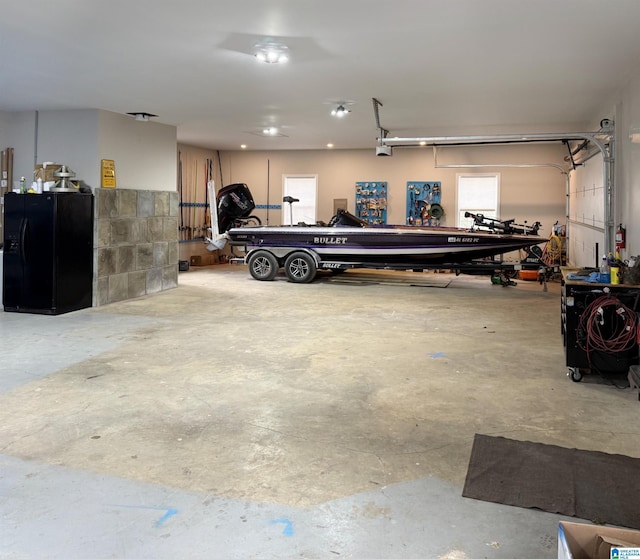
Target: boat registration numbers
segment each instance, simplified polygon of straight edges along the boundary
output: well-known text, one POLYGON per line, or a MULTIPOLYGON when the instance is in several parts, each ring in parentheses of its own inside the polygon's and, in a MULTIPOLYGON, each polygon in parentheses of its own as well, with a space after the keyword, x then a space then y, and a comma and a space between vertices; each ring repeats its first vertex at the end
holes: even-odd
POLYGON ((480 238, 476 237, 459 237, 451 236, 453 237, 448 237, 448 243, 478 243, 480 238))

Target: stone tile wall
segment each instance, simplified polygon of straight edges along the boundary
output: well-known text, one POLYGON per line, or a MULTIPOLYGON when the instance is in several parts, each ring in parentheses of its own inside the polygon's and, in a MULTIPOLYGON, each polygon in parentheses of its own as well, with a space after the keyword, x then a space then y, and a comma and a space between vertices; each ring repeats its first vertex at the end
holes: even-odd
POLYGON ((95 193, 94 270, 94 307, 178 287, 178 192, 96 188, 95 193))

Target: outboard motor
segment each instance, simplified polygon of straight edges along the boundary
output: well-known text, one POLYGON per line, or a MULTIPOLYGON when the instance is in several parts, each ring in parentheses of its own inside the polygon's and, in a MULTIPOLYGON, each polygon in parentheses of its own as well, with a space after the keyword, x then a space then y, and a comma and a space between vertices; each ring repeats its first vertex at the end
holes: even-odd
POLYGON ((219 232, 224 233, 231 229, 236 219, 249 217, 255 206, 252 195, 247 185, 243 183, 236 183, 224 187, 217 193, 217 207, 219 232))

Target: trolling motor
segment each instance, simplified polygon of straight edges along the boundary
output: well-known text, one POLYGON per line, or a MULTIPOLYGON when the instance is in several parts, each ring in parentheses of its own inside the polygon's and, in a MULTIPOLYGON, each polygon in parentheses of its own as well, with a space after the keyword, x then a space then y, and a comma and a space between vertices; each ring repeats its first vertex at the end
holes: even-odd
POLYGON ((292 204, 295 202, 299 202, 299 199, 289 196, 285 196, 282 201, 289 204, 290 221, 290 225, 293 225, 293 215, 292 204))
POLYGON ((531 226, 527 225, 526 220, 524 224, 515 224, 514 219, 503 221, 493 218, 486 217, 482 214, 474 214, 470 212, 465 212, 464 217, 471 218, 475 221, 472 228, 481 228, 493 232, 497 232, 507 234, 536 235, 542 224, 538 220, 531 226))

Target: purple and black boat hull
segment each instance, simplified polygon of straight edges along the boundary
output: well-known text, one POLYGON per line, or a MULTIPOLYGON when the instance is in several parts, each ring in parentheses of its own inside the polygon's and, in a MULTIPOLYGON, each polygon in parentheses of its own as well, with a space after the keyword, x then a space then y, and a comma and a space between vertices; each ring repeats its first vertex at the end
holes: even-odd
POLYGON ((290 227, 247 227, 231 229, 227 234, 232 245, 245 245, 248 253, 254 250, 309 250, 317 254, 322 262, 339 262, 355 265, 374 264, 378 267, 408 265, 416 267, 420 265, 442 265, 466 262, 509 252, 540 243, 542 239, 536 235, 523 235, 501 234, 450 228, 424 228, 404 226, 369 227, 349 227, 294 226, 290 227))
MULTIPOLYGON (((222 189, 217 198, 217 210, 220 236, 234 246, 242 246, 245 250, 245 260, 253 277, 259 280, 272 280, 282 266, 291 282, 305 283, 313 280, 318 269, 337 270, 360 268, 422 269, 436 267, 449 267, 461 270, 483 259, 536 245, 544 241, 537 234, 539 222, 532 227, 514 225, 512 221, 500 221, 470 214, 478 227, 484 226, 487 230, 434 227, 421 227, 397 225, 383 226, 372 226, 341 209, 328 224, 281 226, 245 226, 255 205, 248 187, 244 184, 234 184, 222 189)), ((220 246, 212 242, 213 249, 220 246)))

